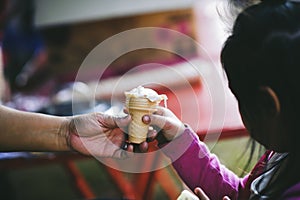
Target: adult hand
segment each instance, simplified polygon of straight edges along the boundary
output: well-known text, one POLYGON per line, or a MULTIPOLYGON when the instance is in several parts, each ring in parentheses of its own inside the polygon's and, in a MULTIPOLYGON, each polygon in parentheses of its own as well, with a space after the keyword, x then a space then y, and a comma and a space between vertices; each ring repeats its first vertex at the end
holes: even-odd
POLYGON ((168 109, 163 107, 159 107, 157 111, 152 115, 147 115, 143 116, 143 119, 142 119, 145 124, 149 124, 153 126, 154 128, 155 129, 149 131, 148 137, 151 141, 155 138, 156 138, 160 144, 161 143, 167 142, 172 140, 183 133, 185 129, 185 127, 183 123, 179 120, 173 112, 168 109), (160 132, 163 134, 158 134, 156 133, 160 132))
POLYGON ((106 157, 123 158, 127 156, 125 151, 122 148, 125 143, 126 135, 124 130, 131 120, 130 116, 125 117, 121 118, 101 113, 93 113, 89 114, 71 117, 68 123, 68 128, 67 140, 70 147, 79 152, 83 154, 97 156, 102 157, 106 157))

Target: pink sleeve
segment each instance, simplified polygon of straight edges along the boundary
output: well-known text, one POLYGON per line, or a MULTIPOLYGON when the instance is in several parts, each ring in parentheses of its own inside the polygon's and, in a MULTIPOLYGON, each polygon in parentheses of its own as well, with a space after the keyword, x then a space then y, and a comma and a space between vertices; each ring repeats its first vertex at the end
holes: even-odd
POLYGON ((230 197, 232 199, 237 199, 238 193, 239 188, 243 187, 243 183, 241 179, 231 171, 221 164, 218 159, 214 154, 211 154, 204 143, 200 141, 198 137, 191 129, 187 128, 183 134, 167 144, 162 149, 167 156, 171 158, 174 167, 182 179, 192 191, 196 187, 201 187, 206 194, 212 199, 222 199, 225 195, 230 197))

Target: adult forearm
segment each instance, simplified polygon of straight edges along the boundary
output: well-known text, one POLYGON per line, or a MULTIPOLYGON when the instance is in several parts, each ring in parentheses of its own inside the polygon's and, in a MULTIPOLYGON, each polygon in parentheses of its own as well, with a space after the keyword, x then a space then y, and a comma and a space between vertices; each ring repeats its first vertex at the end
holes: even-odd
POLYGON ((68 124, 68 118, 52 116, 34 113, 24 112, 0 106, 0 151, 65 151, 70 149, 67 144, 68 124))

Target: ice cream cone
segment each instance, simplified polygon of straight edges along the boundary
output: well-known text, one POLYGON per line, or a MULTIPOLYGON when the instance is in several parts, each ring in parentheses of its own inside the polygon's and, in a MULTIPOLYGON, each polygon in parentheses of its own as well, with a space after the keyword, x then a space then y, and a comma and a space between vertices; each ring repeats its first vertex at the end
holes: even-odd
POLYGON ((146 140, 149 127, 150 126, 143 123, 142 118, 143 116, 148 114, 149 115, 153 113, 156 109, 156 106, 159 104, 156 102, 150 102, 148 99, 144 98, 137 98, 131 97, 133 98, 129 98, 127 106, 126 106, 132 119, 132 121, 129 126, 129 142, 139 144, 146 140))
POLYGON ((139 144, 145 141, 146 141, 149 125, 143 123, 142 118, 145 115, 149 115, 156 111, 157 107, 161 101, 161 100, 166 99, 166 95, 159 95, 154 91, 150 89, 144 89, 146 88, 137 87, 138 91, 137 93, 135 89, 130 92, 125 92, 126 98, 126 108, 127 108, 130 115, 131 115, 132 121, 129 126, 129 142, 137 144, 139 144), (151 94, 151 98, 147 95, 150 93, 151 94))

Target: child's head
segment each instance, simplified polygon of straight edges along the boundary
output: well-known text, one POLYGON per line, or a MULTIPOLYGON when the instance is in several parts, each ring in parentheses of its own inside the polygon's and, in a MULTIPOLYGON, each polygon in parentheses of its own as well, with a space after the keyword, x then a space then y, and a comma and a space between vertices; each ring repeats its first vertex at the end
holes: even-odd
POLYGON ((232 33, 227 40, 223 48, 221 56, 221 60, 228 77, 230 88, 238 100, 241 114, 247 128, 252 136, 268 148, 274 149, 280 151, 295 151, 289 147, 299 143, 300 135, 297 131, 300 119, 300 85, 300 2, 277 0, 266 0, 261 3, 250 7, 239 14, 235 22, 232 33))

